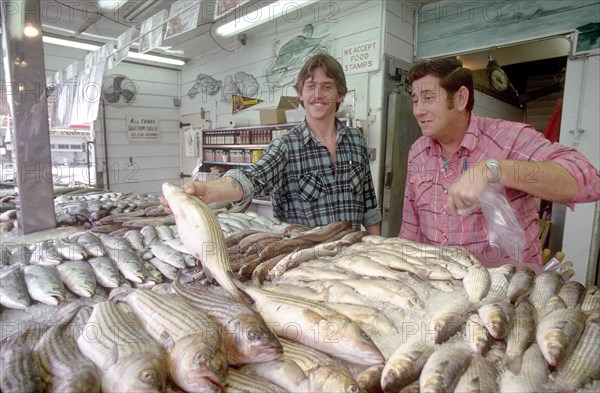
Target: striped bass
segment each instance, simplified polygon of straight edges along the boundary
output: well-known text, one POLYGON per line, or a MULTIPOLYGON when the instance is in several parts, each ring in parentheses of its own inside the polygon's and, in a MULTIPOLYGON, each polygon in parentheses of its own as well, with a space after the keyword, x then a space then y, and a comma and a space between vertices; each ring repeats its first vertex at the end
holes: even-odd
POLYGON ((287 393, 287 391, 281 387, 269 382, 264 381, 261 379, 252 377, 241 372, 235 369, 231 369, 229 373, 229 377, 227 381, 227 385, 223 388, 223 393, 263 393, 267 392, 272 393, 287 393))
POLYGON ((119 249, 107 248, 108 255, 115 263, 118 269, 123 276, 134 283, 141 284, 146 280, 145 270, 143 260, 134 251, 125 249, 119 249))
POLYGON ((186 193, 181 187, 165 182, 162 187, 163 193, 175 217, 177 228, 181 239, 192 255, 201 261, 206 276, 210 279, 214 279, 235 298, 244 299, 232 280, 232 273, 223 234, 217 218, 208 206, 200 199, 186 193))
POLYGON ((563 285, 559 291, 558 295, 564 302, 567 308, 578 308, 585 294, 586 288, 582 284, 577 281, 568 281, 563 285))
POLYGON ((559 309, 542 318, 538 324, 536 336, 537 342, 544 357, 550 366, 559 366, 567 356, 571 353, 584 329, 585 326, 586 316, 583 311, 576 309, 559 309))
POLYGON ((91 297, 96 291, 96 280, 93 269, 87 261, 77 260, 66 261, 56 267, 63 282, 72 292, 82 297, 91 297))
POLYGON ((227 352, 228 363, 234 365, 275 360, 280 358, 283 350, 278 339, 259 314, 245 303, 220 296, 202 286, 191 288, 183 285, 178 276, 172 283, 172 290, 193 306, 205 312, 221 324, 226 330, 223 335, 227 352))
POLYGON ((32 355, 33 347, 47 327, 43 325, 29 325, 24 329, 16 332, 2 340, 0 347, 0 390, 4 393, 37 393, 41 391, 43 387, 38 364, 36 360, 32 355))
POLYGON ((109 288, 114 288, 118 287, 121 279, 117 266, 111 258, 102 256, 88 259, 88 262, 92 268, 98 284, 104 287, 109 288))
POLYGON ((127 305, 108 301, 95 304, 91 315, 82 333, 77 340, 78 347, 84 355, 94 362, 101 372, 103 392, 131 392, 135 391, 154 392, 164 392, 166 388, 166 363, 161 347, 144 330, 127 305))
POLYGON ((70 330, 67 324, 71 318, 67 319, 48 329, 34 347, 34 353, 40 367, 40 374, 45 386, 45 392, 66 393, 70 392, 75 393, 100 392, 100 379, 98 371, 94 363, 81 352, 74 337, 74 332, 70 330))
POLYGON ((163 243, 158 243, 150 246, 150 250, 154 256, 168 263, 176 268, 185 268, 186 264, 181 253, 172 247, 167 245, 163 243))
POLYGON ((241 289, 254 300, 256 308, 266 322, 278 336, 292 339, 331 355, 356 364, 371 365, 379 364, 384 362, 384 357, 367 334, 355 323, 345 316, 325 305, 310 301, 300 297, 290 295, 271 292, 255 286, 247 285, 237 282, 241 289))
POLYGON ((305 392, 308 393, 308 378, 302 369, 291 359, 282 358, 281 359, 249 364, 244 366, 241 371, 247 375, 267 381, 283 388, 289 392, 301 393, 305 392))
POLYGON ((186 391, 203 392, 217 392, 222 389, 227 378, 227 366, 226 353, 219 325, 210 318, 208 314, 193 307, 180 297, 172 295, 164 295, 145 289, 137 289, 126 296, 124 300, 131 308, 147 332, 166 349, 167 353, 169 374, 176 384, 186 391))

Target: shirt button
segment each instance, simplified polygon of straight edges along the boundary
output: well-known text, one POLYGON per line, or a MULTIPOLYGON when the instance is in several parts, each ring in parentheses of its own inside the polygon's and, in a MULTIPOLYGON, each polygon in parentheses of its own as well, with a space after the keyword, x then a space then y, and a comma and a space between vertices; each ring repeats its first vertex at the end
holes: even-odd
POLYGON ((444 194, 447 194, 448 192, 445 188, 443 191, 444 194))

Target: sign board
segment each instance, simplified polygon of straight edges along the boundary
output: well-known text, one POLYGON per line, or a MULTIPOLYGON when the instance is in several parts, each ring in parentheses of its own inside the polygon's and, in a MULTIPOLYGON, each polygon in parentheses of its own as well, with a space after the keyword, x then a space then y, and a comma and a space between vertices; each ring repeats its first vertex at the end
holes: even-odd
POLYGON ((127 117, 127 123, 128 141, 133 143, 144 142, 158 142, 160 139, 160 126, 158 118, 139 117, 135 117, 127 117))
POLYGON ((380 65, 380 45, 378 40, 371 40, 347 46, 343 48, 343 55, 342 62, 345 75, 361 73, 378 70, 380 65))

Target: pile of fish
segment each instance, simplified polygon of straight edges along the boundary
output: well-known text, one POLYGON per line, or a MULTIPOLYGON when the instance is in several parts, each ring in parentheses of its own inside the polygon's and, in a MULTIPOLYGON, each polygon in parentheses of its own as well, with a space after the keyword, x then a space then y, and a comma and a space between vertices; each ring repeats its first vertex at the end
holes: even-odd
POLYGON ((312 229, 283 223, 250 213, 214 213, 203 201, 185 194, 178 186, 163 185, 176 226, 159 222, 110 234, 80 230, 63 239, 46 240, 4 251, 0 268, 1 310, 0 387, 2 391, 83 391, 322 392, 540 392, 600 391, 600 291, 594 286, 587 288, 554 269, 536 275, 532 269, 506 265, 486 269, 469 253, 461 248, 431 246, 396 238, 385 238, 351 230, 345 222, 312 229), (11 325, 12 311, 24 312, 26 317, 11 325), (44 304, 44 318, 28 311, 44 304))

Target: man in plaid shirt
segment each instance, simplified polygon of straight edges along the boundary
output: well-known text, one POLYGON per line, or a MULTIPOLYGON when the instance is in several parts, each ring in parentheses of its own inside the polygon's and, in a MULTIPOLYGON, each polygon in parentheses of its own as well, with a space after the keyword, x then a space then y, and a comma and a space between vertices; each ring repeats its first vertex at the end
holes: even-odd
POLYGON ((572 208, 577 202, 592 202, 600 199, 600 173, 580 152, 557 143, 553 144, 532 127, 526 124, 476 116, 471 112, 474 105, 473 74, 456 59, 437 59, 417 64, 410 70, 408 78, 412 86, 413 113, 421 128, 423 134, 411 147, 408 159, 408 171, 404 199, 403 220, 399 237, 425 243, 463 247, 474 253, 483 264, 491 267, 520 260, 539 270, 541 263, 541 248, 539 240, 538 209, 540 199, 563 203, 572 208), (507 252, 489 242, 481 210, 463 216, 457 213, 476 207, 482 194, 493 183, 498 183, 506 189, 507 198, 525 233, 525 247, 507 252))
POLYGON ((316 227, 339 221, 350 221, 356 230, 360 230, 362 225, 369 234, 380 235, 381 212, 378 208, 368 158, 366 142, 360 131, 343 124, 334 116, 348 91, 342 65, 332 56, 322 53, 308 59, 299 73, 295 87, 306 113, 305 120, 285 134, 272 142, 267 152, 254 164, 243 168, 230 170, 219 180, 208 182, 190 182, 185 185, 186 192, 202 197, 205 202, 223 201, 236 202, 242 205, 249 204, 256 193, 269 193, 272 201, 274 216, 282 221, 316 227))

